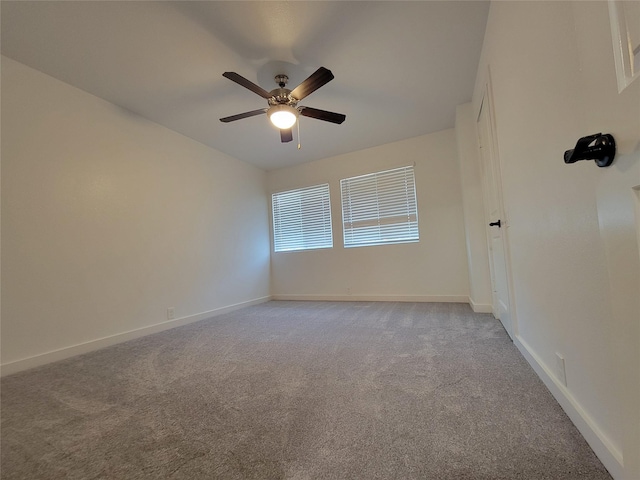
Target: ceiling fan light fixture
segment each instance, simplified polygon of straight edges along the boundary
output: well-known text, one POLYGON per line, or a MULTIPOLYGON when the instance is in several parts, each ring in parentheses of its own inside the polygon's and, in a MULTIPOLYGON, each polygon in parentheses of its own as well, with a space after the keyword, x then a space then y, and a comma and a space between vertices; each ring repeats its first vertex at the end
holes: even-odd
POLYGON ((272 123, 279 129, 289 129, 295 124, 299 113, 297 109, 289 105, 273 105, 268 109, 267 114, 272 123))

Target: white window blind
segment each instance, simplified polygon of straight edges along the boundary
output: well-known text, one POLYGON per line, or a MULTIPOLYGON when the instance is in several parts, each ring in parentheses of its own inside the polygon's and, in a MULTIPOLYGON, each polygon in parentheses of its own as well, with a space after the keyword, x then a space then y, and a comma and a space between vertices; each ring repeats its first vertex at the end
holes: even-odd
POLYGON ((354 247, 397 243, 418 242, 419 236, 414 170, 412 165, 401 168, 354 177, 341 180, 341 187, 343 222, 344 247, 354 247))
POLYGON ((272 194, 272 201, 274 246, 276 252, 324 248, 331 248, 333 244, 331 220, 329 184, 315 186, 272 194))

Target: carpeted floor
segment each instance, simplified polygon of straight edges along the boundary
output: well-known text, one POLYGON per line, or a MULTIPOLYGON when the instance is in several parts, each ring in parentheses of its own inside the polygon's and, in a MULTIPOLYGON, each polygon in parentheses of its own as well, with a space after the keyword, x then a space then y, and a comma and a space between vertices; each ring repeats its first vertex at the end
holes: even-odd
POLYGON ((288 302, 273 301, 4 378, 2 382, 1 479, 330 479, 611 479, 601 463, 491 315, 475 314, 465 304, 288 302))

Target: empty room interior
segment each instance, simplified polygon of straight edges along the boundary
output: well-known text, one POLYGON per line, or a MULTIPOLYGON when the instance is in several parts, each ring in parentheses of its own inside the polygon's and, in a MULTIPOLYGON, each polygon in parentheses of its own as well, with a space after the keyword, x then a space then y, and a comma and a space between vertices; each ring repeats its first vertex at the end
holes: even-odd
POLYGON ((0 1, 1 36, 1 478, 6 479, 593 479, 640 480, 640 2, 630 1, 298 1, 126 1, 0 1))

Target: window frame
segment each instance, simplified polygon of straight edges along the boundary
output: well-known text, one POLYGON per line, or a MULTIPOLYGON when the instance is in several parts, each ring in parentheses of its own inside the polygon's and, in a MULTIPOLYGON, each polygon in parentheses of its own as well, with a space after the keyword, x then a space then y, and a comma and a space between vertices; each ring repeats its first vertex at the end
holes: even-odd
MULTIPOLYGON (((340 180, 341 205, 343 238, 343 247, 348 248, 415 243, 419 243, 420 239, 418 212, 417 190, 415 178, 415 164, 345 178, 340 180), (375 192, 369 192, 373 195, 363 203, 371 203, 375 201, 377 216, 356 220, 360 222, 371 222, 372 230, 378 229, 378 240, 370 236, 371 240, 367 240, 367 235, 360 232, 360 240, 354 240, 354 231, 357 235, 357 227, 353 227, 353 211, 350 212, 349 218, 345 218, 346 210, 353 210, 353 197, 349 195, 348 204, 345 204, 345 193, 352 185, 345 186, 345 182, 351 182, 364 177, 374 177, 376 186, 375 192), (411 174, 412 199, 410 193, 406 191, 407 207, 403 212, 399 209, 391 215, 380 215, 380 208, 385 206, 378 189, 379 181, 389 181, 393 174, 399 171, 405 171, 405 191, 406 187, 407 171, 411 174), (399 235, 402 225, 407 225, 408 232, 416 231, 409 236, 393 238, 382 240, 383 231, 381 227, 389 234, 399 235), (383 220, 403 215, 408 217, 407 222, 385 222, 383 220), (413 215, 416 220, 411 220, 413 215), (372 224, 377 221, 377 225, 372 224)), ((390 191, 384 193, 402 197, 390 191)))
MULTIPOLYGON (((333 248, 333 228, 331 210, 331 199, 329 182, 304 187, 274 192, 271 195, 272 233, 273 253, 295 252, 333 248), (279 212, 276 216, 276 201, 278 197, 305 192, 309 194, 306 199, 301 196, 300 201, 300 229, 298 233, 301 237, 297 242, 301 246, 295 246, 296 242, 282 238, 282 224, 281 213, 282 207, 279 207, 279 212), (322 217, 307 219, 303 219, 302 201, 318 199, 323 203, 318 208, 320 212, 307 211, 306 216, 315 214, 322 217), (306 227, 312 229, 309 238, 305 241, 303 229, 306 227), (294 245, 278 249, 282 243, 294 245), (325 230, 321 233, 313 232, 313 228, 325 230), (304 246, 306 242, 312 246, 304 246)), ((296 235, 288 231, 284 236, 296 235)), ((290 211, 284 213, 293 214, 290 211)))

